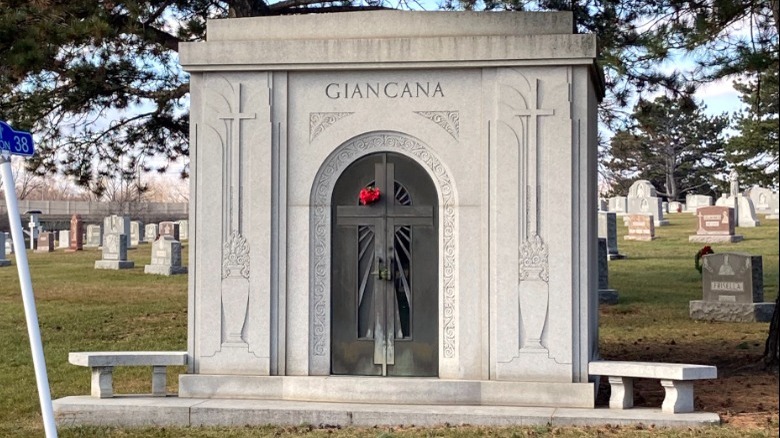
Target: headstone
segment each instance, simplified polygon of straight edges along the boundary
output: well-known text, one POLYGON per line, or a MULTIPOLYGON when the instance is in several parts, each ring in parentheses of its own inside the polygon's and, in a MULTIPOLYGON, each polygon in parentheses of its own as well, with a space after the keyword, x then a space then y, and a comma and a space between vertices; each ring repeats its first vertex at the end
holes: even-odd
POLYGON ((668 220, 664 220, 662 205, 662 199, 657 196, 657 192, 654 186, 648 180, 636 180, 629 189, 629 193, 627 199, 628 214, 649 214, 653 216, 655 222, 655 226, 662 226, 668 224, 668 220))
POLYGON ((74 214, 71 218, 70 224, 70 228, 68 246, 68 251, 73 252, 83 250, 84 242, 83 244, 84 228, 84 224, 82 219, 80 215, 74 214))
POLYGON ((170 221, 164 221, 159 224, 158 232, 159 236, 165 236, 172 237, 175 241, 180 241, 180 227, 178 223, 170 221))
POLYGON ((662 209, 664 214, 668 214, 669 212, 669 203, 665 201, 662 201, 662 209))
POLYGON ((609 205, 608 200, 607 200, 603 198, 599 198, 598 201, 599 209, 600 213, 602 211, 609 211, 609 205))
POLYGON ((182 220, 175 222, 179 225, 179 229, 180 241, 188 240, 189 227, 189 223, 188 220, 182 220))
POLYGON ((127 216, 112 215, 105 218, 103 222, 103 233, 107 235, 108 233, 121 234, 125 236, 127 247, 128 249, 132 247, 131 238, 130 218, 127 216))
POLYGON ((686 211, 696 214, 698 208, 700 207, 713 206, 713 200, 711 196, 703 195, 692 194, 688 194, 686 197, 686 203, 685 201, 686 211))
POLYGON ((162 236, 151 244, 151 263, 144 268, 144 274, 150 274, 163 275, 167 276, 187 273, 187 267, 181 266, 181 243, 168 236, 162 236))
POLYGON ((142 221, 131 221, 130 223, 131 243, 131 247, 137 247, 140 243, 145 241, 144 238, 144 233, 145 229, 142 221))
POLYGON ((735 209, 736 227, 755 227, 760 225, 755 212, 755 208, 752 201, 749 197, 744 196, 739 193, 739 176, 737 170, 733 168, 729 175, 730 187, 729 195, 724 194, 716 201, 716 205, 730 207, 735 209))
POLYGON ((735 197, 724 195, 716 201, 716 205, 732 208, 735 210, 735 217, 736 227, 755 227, 760 225, 760 222, 757 218, 753 204, 750 198, 749 198, 738 193, 735 197))
POLYGON ((114 270, 125 269, 129 269, 134 267, 134 262, 127 260, 127 236, 114 232, 105 233, 102 251, 102 260, 95 261, 95 269, 110 269, 114 270))
POLYGON ((650 241, 655 239, 655 223, 652 215, 646 214, 632 214, 627 216, 628 218, 628 235, 624 236, 625 240, 650 241))
POLYGON ((627 213, 627 198, 624 196, 616 196, 609 199, 608 211, 613 212, 621 216, 627 213))
POLYGON ((733 322, 769 322, 776 304, 772 302, 764 302, 763 289, 763 276, 762 257, 736 253, 718 253, 706 255, 702 258, 702 283, 703 299, 689 302, 689 316, 694 319, 733 322))
POLYGON ((58 241, 57 247, 61 249, 65 249, 69 248, 70 244, 70 230, 60 230, 58 233, 58 241))
POLYGON ((619 298, 618 293, 615 289, 612 289, 608 287, 609 268, 607 246, 607 239, 599 238, 599 256, 598 254, 599 282, 598 291, 600 304, 617 304, 619 298))
POLYGON ((95 248, 99 247, 103 245, 103 225, 93 224, 89 224, 86 228, 86 240, 85 247, 95 248))
POLYGON ((6 254, 12 254, 14 253, 14 249, 12 239, 10 233, 6 232, 3 233, 5 240, 5 244, 6 254))
POLYGON ((766 214, 766 219, 780 219, 780 194, 774 192, 770 201, 770 213, 766 214))
POLYGON ((6 252, 7 254, 6 245, 6 235, 4 232, 0 232, 0 267, 8 266, 11 264, 10 260, 6 259, 6 252))
POLYGON ((669 213, 680 213, 686 210, 686 205, 678 201, 672 201, 670 202, 669 203, 669 213))
POLYGON ((708 207, 700 207, 697 212, 698 223, 697 234, 689 236, 689 242, 710 243, 717 243, 721 242, 726 243, 738 242, 743 240, 743 235, 735 235, 735 226, 734 209, 723 206, 712 206, 708 207))
POLYGON ((152 223, 144 225, 144 241, 148 243, 152 243, 157 239, 158 235, 158 224, 152 223))
POLYGON ((598 212, 598 237, 606 239, 609 260, 622 259, 626 257, 619 253, 618 246, 616 213, 612 212, 598 212))
POLYGON ((48 231, 44 231, 39 233, 38 239, 38 243, 37 247, 36 252, 54 252, 55 242, 54 234, 48 231))
POLYGON ((755 185, 746 191, 745 196, 749 197, 754 204, 755 212, 758 214, 770 214, 775 213, 772 200, 777 198, 777 194, 772 192, 771 190, 757 185, 755 185))

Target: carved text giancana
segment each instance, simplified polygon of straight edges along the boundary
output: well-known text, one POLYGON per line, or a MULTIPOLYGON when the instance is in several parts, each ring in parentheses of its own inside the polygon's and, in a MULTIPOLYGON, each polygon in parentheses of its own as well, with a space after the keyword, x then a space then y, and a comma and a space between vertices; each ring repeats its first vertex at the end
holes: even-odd
POLYGON ((443 88, 439 82, 367 82, 363 83, 329 83, 324 90, 327 97, 331 99, 356 99, 387 98, 391 99, 402 98, 444 97, 443 88))

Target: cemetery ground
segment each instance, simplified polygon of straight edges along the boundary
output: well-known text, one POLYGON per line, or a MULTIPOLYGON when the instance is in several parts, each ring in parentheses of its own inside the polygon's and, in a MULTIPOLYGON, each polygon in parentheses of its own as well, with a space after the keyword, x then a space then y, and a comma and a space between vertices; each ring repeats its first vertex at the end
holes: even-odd
MULTIPOLYGON (((719 437, 778 436, 778 374, 764 370, 761 360, 769 323, 722 323, 691 320, 688 316, 688 301, 702 298, 700 275, 694 268, 694 255, 703 244, 688 243, 688 236, 696 232, 696 216, 686 213, 669 215, 670 225, 656 228, 657 239, 651 242, 623 241, 626 229, 618 217, 619 249, 629 258, 610 262, 610 286, 619 292, 619 305, 600 307, 600 353, 604 359, 696 363, 718 366, 719 379, 695 383, 696 410, 720 413, 724 425, 713 428, 664 429, 646 425, 627 427, 456 427, 336 428, 325 425, 303 425, 294 427, 166 428, 125 429, 86 427, 59 429, 60 437, 252 437, 256 436, 411 437, 434 436, 460 437, 475 436, 662 436, 675 437, 714 436, 719 437)), ((92 269, 101 252, 93 249, 70 254, 60 250, 52 254, 28 253, 53 398, 90 393, 90 370, 67 363, 68 351, 139 350, 186 350, 187 322, 187 275, 168 277, 143 275, 143 267, 150 260, 149 244, 128 251, 128 258, 136 262, 134 270, 112 271, 92 269)), ((0 437, 44 435, 15 264, 0 271, 0 437)), ((737 229, 746 239, 738 244, 711 244, 715 252, 742 252, 763 256, 765 301, 774 301, 778 290, 778 220, 762 220, 761 227, 737 229)), ((115 393, 149 393, 150 369, 122 366, 114 371, 115 393)), ((659 407, 664 393, 658 382, 639 380, 636 385, 636 405, 659 407)), ((169 392, 177 391, 177 374, 185 372, 185 367, 171 367, 168 378, 169 392)), ((602 383, 596 405, 606 405, 608 385, 602 383)), ((183 263, 187 264, 186 248, 183 263)))

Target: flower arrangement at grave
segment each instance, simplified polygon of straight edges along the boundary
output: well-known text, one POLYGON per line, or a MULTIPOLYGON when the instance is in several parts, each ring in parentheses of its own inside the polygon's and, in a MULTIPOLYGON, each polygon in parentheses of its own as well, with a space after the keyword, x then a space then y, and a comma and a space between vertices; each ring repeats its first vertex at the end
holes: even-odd
POLYGON ((361 205, 368 205, 372 204, 376 202, 380 199, 380 190, 375 187, 371 186, 364 188, 360 191, 359 198, 361 205))
POLYGON ((710 254, 714 254, 714 250, 708 245, 703 247, 696 253, 695 258, 695 267, 700 274, 702 273, 702 264, 701 259, 706 255, 710 254))

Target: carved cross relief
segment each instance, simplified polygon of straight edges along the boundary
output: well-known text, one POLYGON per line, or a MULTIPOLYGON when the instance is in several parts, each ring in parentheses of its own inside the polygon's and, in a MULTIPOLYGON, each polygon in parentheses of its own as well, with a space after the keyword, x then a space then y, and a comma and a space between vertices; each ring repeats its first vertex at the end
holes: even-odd
POLYGON ((554 110, 539 108, 539 80, 533 80, 531 84, 527 108, 515 110, 513 116, 521 118, 524 126, 522 146, 519 155, 519 169, 521 173, 518 186, 521 209, 519 224, 519 239, 520 243, 518 272, 519 296, 518 303, 522 317, 522 327, 523 338, 520 351, 535 351, 546 350, 541 343, 542 334, 547 313, 549 290, 548 249, 539 232, 540 191, 539 176, 539 150, 538 121, 540 117, 554 115, 554 110))
POLYGON ((523 119, 524 131, 524 139, 523 144, 527 146, 521 149, 519 167, 522 173, 520 181, 521 205, 525 206, 521 213, 520 228, 519 232, 521 247, 520 281, 527 279, 532 275, 536 275, 545 282, 548 280, 547 263, 547 249, 539 234, 538 226, 539 222, 540 196, 538 153, 538 117, 554 115, 554 110, 538 108, 538 80, 532 82, 529 108, 516 110, 514 116, 523 119))
POLYGON ((217 115, 218 119, 223 120, 226 128, 226 148, 223 158, 223 210, 222 287, 222 311, 224 316, 223 323, 223 345, 247 345, 242 336, 243 327, 246 319, 249 294, 249 245, 242 231, 241 205, 242 201, 242 121, 255 119, 257 114, 253 112, 243 112, 242 107, 242 98, 243 84, 238 83, 230 105, 231 112, 217 115))

